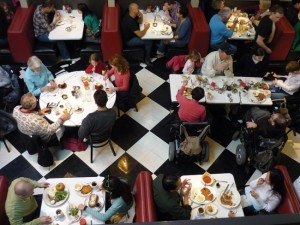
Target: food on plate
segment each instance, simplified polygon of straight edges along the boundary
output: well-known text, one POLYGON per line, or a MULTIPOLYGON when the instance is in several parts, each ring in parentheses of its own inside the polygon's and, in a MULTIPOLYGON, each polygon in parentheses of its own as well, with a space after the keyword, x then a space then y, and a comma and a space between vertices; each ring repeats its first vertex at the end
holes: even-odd
POLYGON ((64 109, 63 112, 65 114, 69 113, 68 109, 64 109))
POLYGON ((57 191, 55 194, 55 200, 56 202, 64 200, 67 196, 68 195, 67 191, 57 191))
POLYGON ((63 99, 67 99, 68 97, 68 95, 67 94, 63 94, 62 97, 63 99))
POLYGON ((266 97, 263 93, 259 93, 257 97, 255 97, 259 100, 257 101, 263 101, 266 97))
POLYGON ((193 88, 186 87, 185 90, 185 94, 190 95, 191 95, 192 89, 193 88))
POLYGON ((198 194, 196 198, 198 200, 196 201, 203 202, 205 201, 205 196, 202 194, 198 194))
POLYGON ((80 191, 82 188, 82 184, 75 184, 75 186, 74 187, 76 191, 80 191))
POLYGON ((74 112, 78 113, 83 112, 83 108, 79 106, 75 106, 74 108, 74 112))
POLYGON ((211 205, 207 205, 206 208, 207 211, 211 213, 213 212, 213 207, 211 205))
POLYGON ((269 85, 266 83, 262 83, 261 86, 263 90, 269 90, 269 85))
POLYGON ((211 184, 213 180, 212 176, 208 173, 204 173, 202 176, 202 181, 206 184, 211 184))
POLYGON ((166 26, 164 26, 161 31, 161 33, 167 33, 169 28, 166 26))
POLYGON ((93 208, 94 207, 95 207, 98 201, 98 195, 94 194, 91 194, 89 197, 89 202, 88 203, 89 207, 93 208))
POLYGON ((58 87, 62 89, 66 88, 67 86, 68 85, 64 82, 62 82, 58 84, 58 87))
POLYGON ((240 25, 242 25, 246 23, 246 20, 244 19, 240 19, 239 21, 240 25))
POLYGON ((60 115, 60 111, 58 110, 56 110, 55 115, 58 115, 56 116, 60 115))
POLYGON ((93 189, 90 185, 83 185, 82 189, 80 190, 82 194, 86 194, 90 193, 93 189))
POLYGON ((60 182, 60 184, 59 182, 56 186, 56 190, 59 191, 64 191, 65 189, 65 185, 64 184, 60 182))
POLYGON ((103 90, 103 85, 99 83, 96 83, 95 85, 95 89, 98 90, 103 90))
POLYGON ((253 92, 253 96, 256 97, 257 97, 259 93, 257 92, 253 92))
POLYGON ((64 105, 60 104, 62 105, 59 105, 60 108, 64 108, 64 105))
POLYGON ((214 198, 213 192, 212 194, 210 190, 211 189, 209 189, 205 187, 201 189, 201 193, 204 195, 205 199, 205 200, 210 201, 212 201, 214 198))
POLYGON ((78 212, 79 214, 79 209, 76 207, 73 206, 69 208, 69 215, 75 218, 76 219, 80 218, 79 217, 78 212))
POLYGON ((92 82, 93 80, 93 78, 88 76, 81 76, 81 80, 84 82, 92 82))
POLYGON ((222 194, 222 197, 221 195, 220 200, 223 205, 233 206, 236 204, 234 203, 233 203, 232 199, 232 195, 233 195, 231 191, 229 194, 224 194, 226 193, 222 194))

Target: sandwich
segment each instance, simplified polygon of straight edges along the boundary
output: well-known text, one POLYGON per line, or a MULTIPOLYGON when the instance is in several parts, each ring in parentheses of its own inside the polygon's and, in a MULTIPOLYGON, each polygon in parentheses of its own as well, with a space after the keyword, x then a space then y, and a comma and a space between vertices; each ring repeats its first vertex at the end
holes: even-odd
POLYGON ((93 208, 94 207, 95 207, 98 201, 98 195, 94 194, 91 194, 89 198, 89 202, 88 203, 89 207, 93 208))

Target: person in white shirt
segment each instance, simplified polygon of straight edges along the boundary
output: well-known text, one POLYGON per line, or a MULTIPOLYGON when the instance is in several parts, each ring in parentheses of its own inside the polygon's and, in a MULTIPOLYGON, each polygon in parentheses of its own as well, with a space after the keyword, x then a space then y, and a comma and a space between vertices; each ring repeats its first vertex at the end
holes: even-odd
POLYGON ((285 81, 276 79, 277 78, 282 76, 278 76, 277 74, 274 74, 275 80, 271 81, 274 86, 272 86, 270 88, 272 93, 271 95, 271 99, 283 99, 285 95, 286 96, 292 95, 299 90, 300 86, 300 67, 299 63, 295 61, 292 61, 287 64, 286 68, 285 68, 287 73, 288 71, 288 76, 284 76, 286 79, 285 81), (274 87, 275 86, 278 86, 276 87, 278 88, 274 87))
POLYGON ((249 215, 254 215, 262 211, 265 213, 272 213, 279 205, 285 194, 284 189, 284 177, 282 173, 279 169, 273 169, 268 172, 263 174, 257 179, 250 182, 250 186, 245 187, 245 193, 246 197, 242 202, 243 209, 246 216, 249 215), (248 206, 244 203, 248 202, 248 206))
POLYGON ((206 76, 212 77, 220 75, 224 75, 228 77, 234 76, 233 75, 233 63, 232 56, 230 56, 234 54, 234 51, 229 44, 225 42, 220 47, 218 51, 214 51, 208 54, 206 57, 201 69, 201 73, 206 76))

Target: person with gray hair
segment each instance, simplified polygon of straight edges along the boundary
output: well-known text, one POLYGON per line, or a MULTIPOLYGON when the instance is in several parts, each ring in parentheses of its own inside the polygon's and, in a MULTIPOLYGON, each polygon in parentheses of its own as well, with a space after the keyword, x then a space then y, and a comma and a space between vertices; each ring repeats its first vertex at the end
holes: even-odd
POLYGON ((36 107, 36 98, 31 92, 24 94, 21 98, 21 105, 15 107, 13 111, 13 116, 17 121, 20 132, 29 136, 37 135, 50 146, 57 143, 56 131, 60 128, 61 124, 70 118, 70 113, 63 113, 59 119, 54 123, 51 124, 44 118, 41 116, 47 114, 50 109, 46 107, 38 112, 34 110, 36 107))
POLYGON ((36 200, 33 196, 34 190, 36 188, 45 188, 49 187, 49 183, 45 182, 39 182, 32 180, 28 178, 21 177, 14 180, 11 184, 9 188, 5 204, 5 210, 11 224, 16 225, 22 225, 29 224, 33 225, 42 224, 49 224, 52 222, 52 218, 49 216, 43 216, 39 217, 39 209, 38 204, 36 200))
POLYGON ((54 76, 52 74, 37 56, 30 56, 27 62, 28 67, 26 70, 24 79, 28 90, 36 96, 38 96, 43 92, 48 92, 52 91, 56 89, 56 84, 54 80, 54 76), (50 86, 46 85, 50 82, 50 86))
MULTIPOLYGON (((232 25, 229 30, 227 29, 226 24, 228 21, 232 13, 231 9, 228 7, 224 7, 217 14, 212 17, 209 23, 210 31, 211 29, 210 44, 210 48, 213 50, 218 50, 221 44, 225 42, 227 38, 231 37, 236 26, 238 22, 238 18, 235 18, 232 25)), ((231 44, 231 48, 234 49, 235 54, 237 50, 236 46, 232 45, 231 44)))

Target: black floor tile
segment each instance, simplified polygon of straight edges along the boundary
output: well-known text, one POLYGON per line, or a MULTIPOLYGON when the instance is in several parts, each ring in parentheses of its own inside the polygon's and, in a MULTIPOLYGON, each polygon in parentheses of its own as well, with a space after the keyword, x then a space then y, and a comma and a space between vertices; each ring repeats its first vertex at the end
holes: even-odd
POLYGON ((149 131, 130 117, 128 115, 124 114, 117 120, 113 128, 112 135, 112 140, 117 144, 124 150, 126 151, 148 132, 149 131))
POLYGON ((167 143, 169 143, 170 129, 170 125, 169 123, 171 118, 171 114, 168 114, 165 118, 160 121, 154 128, 152 128, 151 132, 153 133, 157 136, 163 140, 167 143))
POLYGON ((38 180, 42 178, 42 175, 21 155, 19 156, 7 165, 0 170, 0 175, 6 176, 10 181, 20 177, 26 177, 34 180, 38 180))
POLYGON ((124 178, 128 180, 129 184, 133 187, 136 178, 139 172, 144 171, 148 171, 145 167, 129 155, 130 154, 125 153, 116 161, 100 174, 100 176, 104 176, 104 177, 108 175, 124 178))
POLYGON ((8 141, 22 154, 23 153, 26 151, 26 148, 23 141, 24 134, 22 134, 18 129, 9 134, 5 136, 8 141))
POLYGON ((67 173, 71 174, 75 177, 93 177, 97 176, 97 173, 95 172, 89 167, 80 159, 74 154, 73 154, 65 160, 59 165, 50 172, 45 176, 46 179, 53 178, 57 178, 64 177, 67 173))
POLYGON ((158 59, 153 62, 154 66, 152 67, 147 67, 147 71, 148 70, 165 80, 168 80, 169 78, 169 72, 167 68, 166 67, 166 58, 164 57, 158 59))
POLYGON ((130 63, 130 72, 135 74, 141 70, 142 68, 140 65, 140 63, 130 63))
POLYGON ((155 90, 149 95, 147 96, 168 110, 170 109, 171 105, 170 87, 170 84, 167 82, 165 82, 155 90))
POLYGON ((279 160, 278 165, 282 165, 286 166, 287 169, 289 174, 292 181, 294 181, 299 177, 300 165, 299 163, 288 156, 282 153, 279 160))

